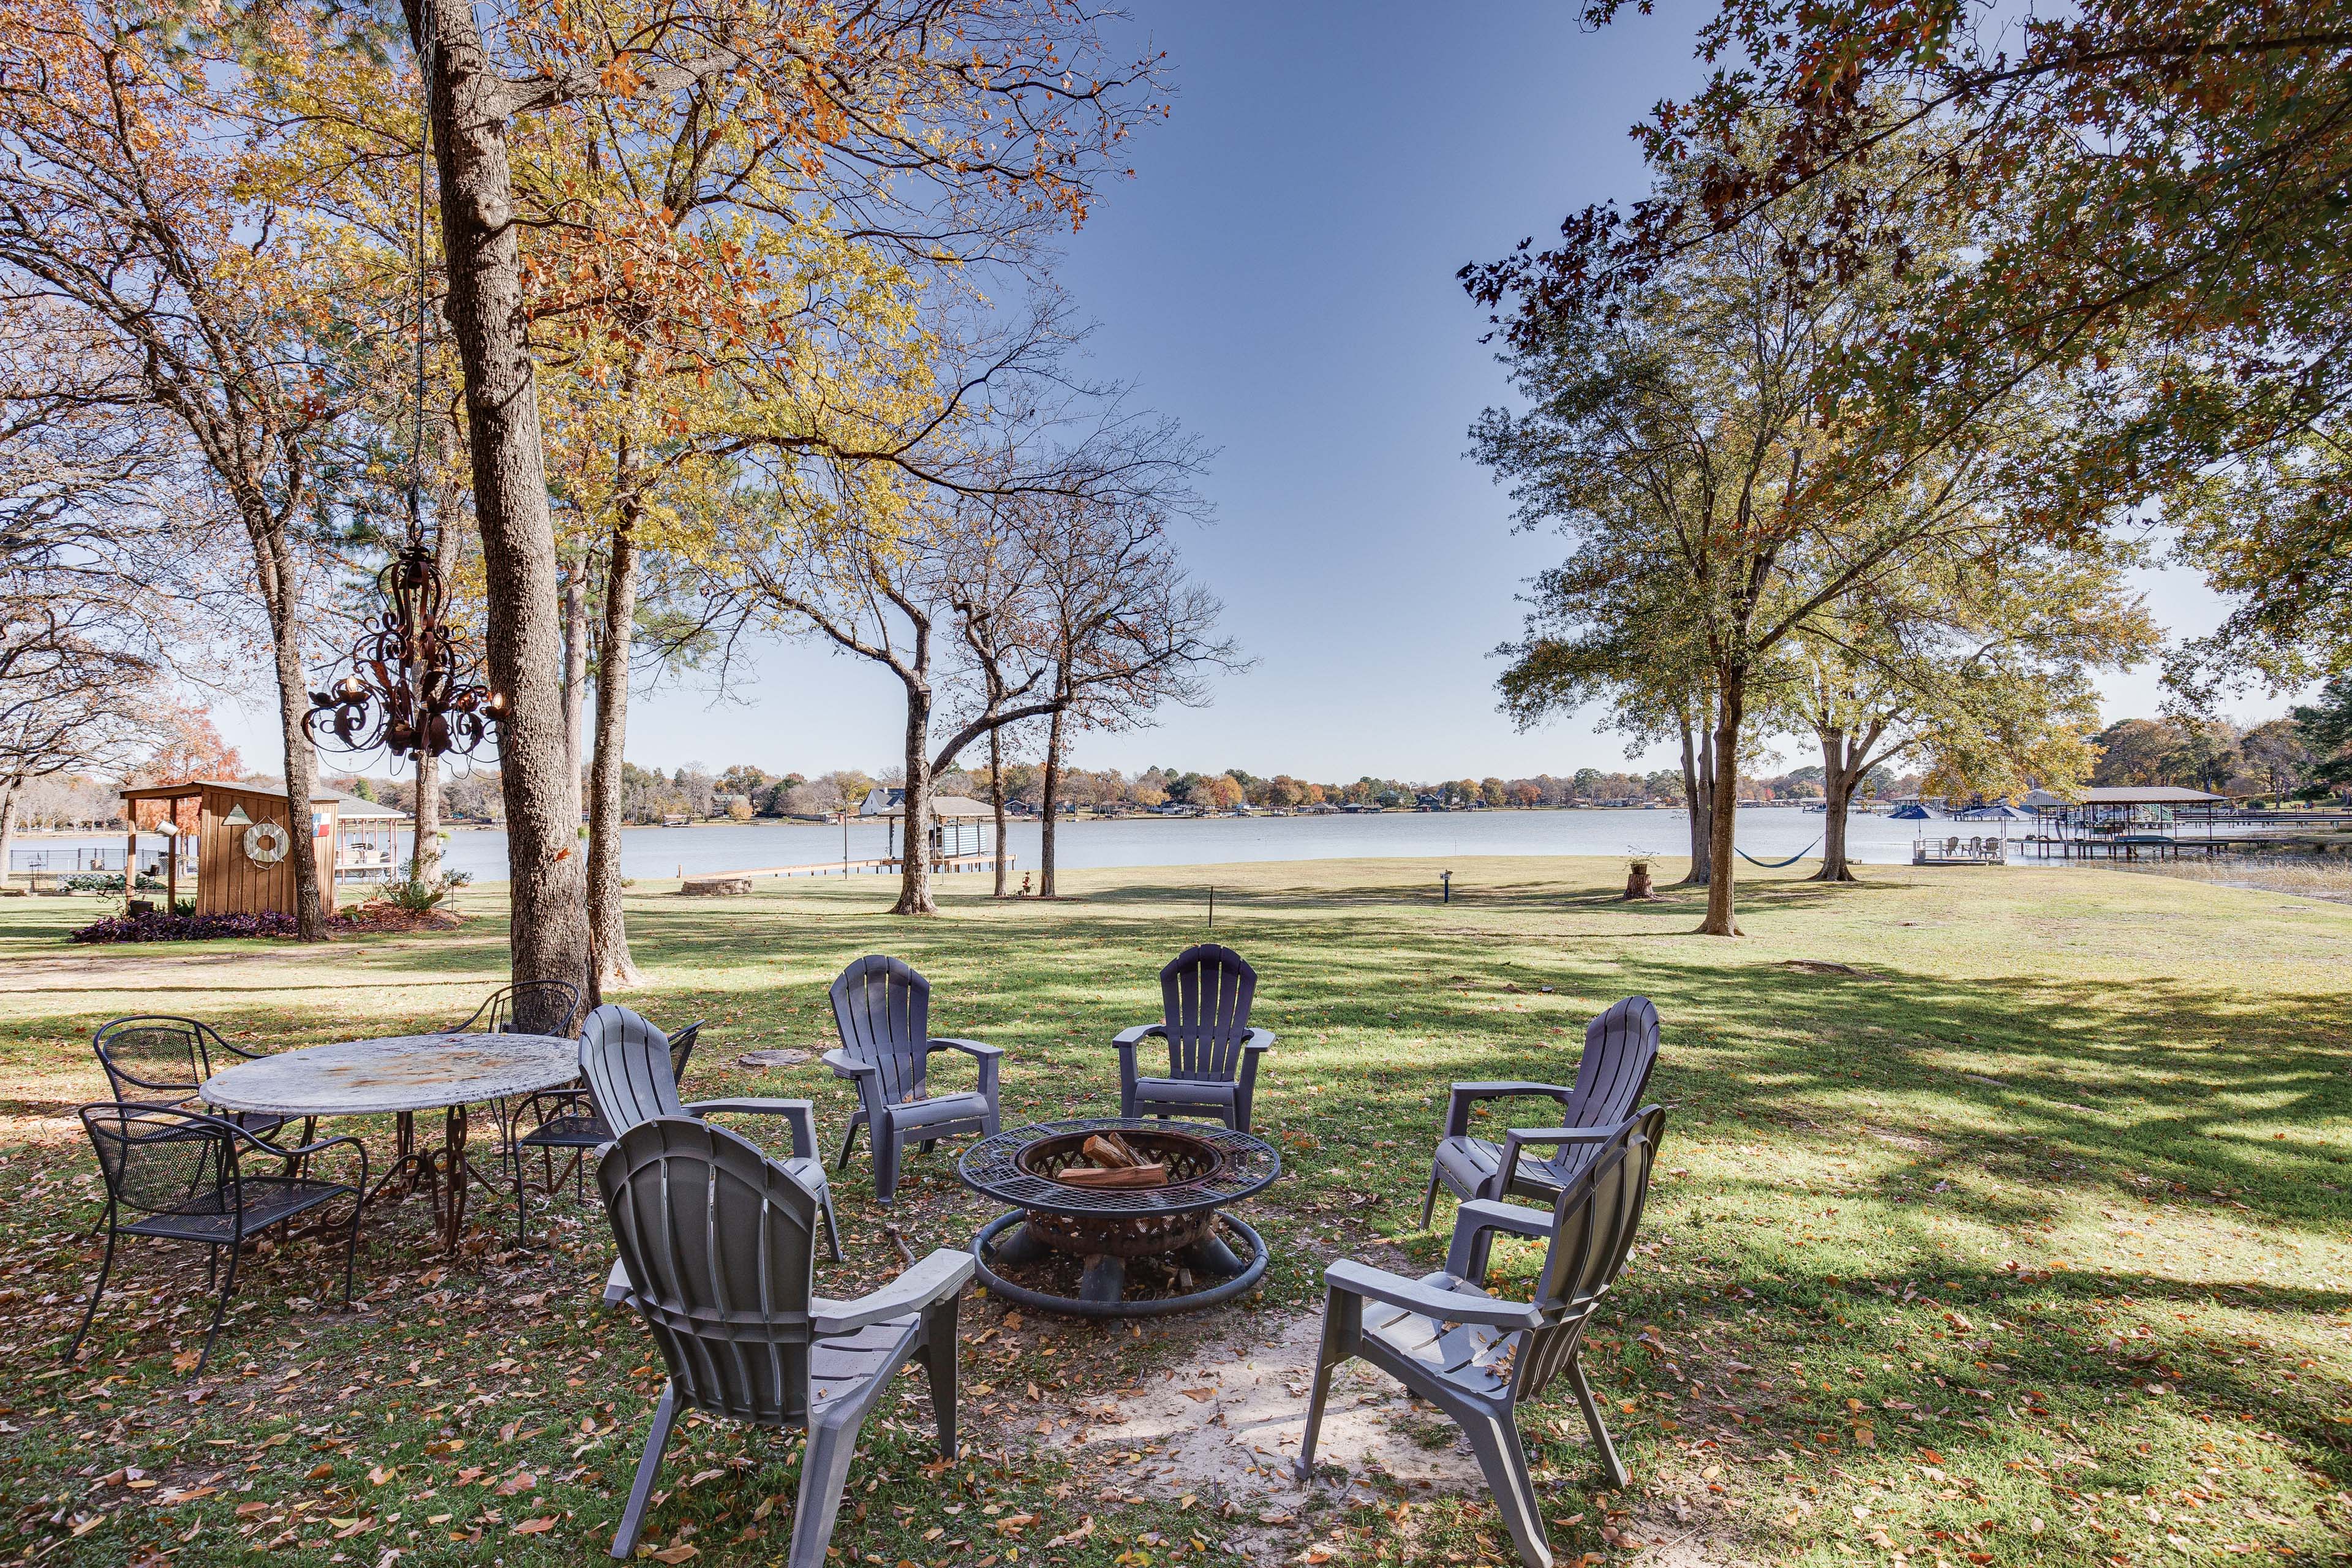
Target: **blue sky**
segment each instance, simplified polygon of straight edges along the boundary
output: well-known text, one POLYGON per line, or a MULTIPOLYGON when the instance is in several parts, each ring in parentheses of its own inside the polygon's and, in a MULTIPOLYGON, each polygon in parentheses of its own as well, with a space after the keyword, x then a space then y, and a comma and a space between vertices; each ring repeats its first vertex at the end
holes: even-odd
MULTIPOLYGON (((1140 7, 1131 35, 1168 50, 1176 88, 1172 114, 1134 144, 1135 179, 1112 187, 1066 247, 1062 279, 1096 331, 1088 348, 1095 374, 1136 383, 1141 401, 1177 416, 1219 452, 1204 485, 1217 519, 1182 541, 1189 562, 1228 605, 1229 625, 1257 665, 1216 685, 1213 703, 1133 734, 1081 736, 1074 761, 1137 771, 1156 762, 1333 779, 1520 774, 1624 765, 1622 742, 1572 719, 1522 735, 1495 709, 1492 648, 1517 630, 1518 585, 1557 552, 1554 540, 1510 533, 1507 499, 1464 454, 1469 423, 1505 390, 1475 311, 1453 278, 1464 262, 1494 258, 1590 200, 1637 197, 1646 182, 1626 130, 1654 101, 1698 79, 1689 44, 1700 9, 1673 3, 1596 34, 1579 31, 1572 5, 1494 0, 1476 5, 1190 0, 1140 7)), ((756 763, 773 772, 882 766, 894 759, 903 709, 887 675, 808 646, 767 649, 734 701, 673 686, 635 705, 627 753, 642 765, 756 763)), ((2145 582, 2158 620, 2177 635, 2206 630, 2221 611, 2192 576, 2151 572, 2145 582)), ((2153 668, 2107 682, 2109 716, 2153 712, 2158 698, 2153 668)), ((250 758, 277 751, 266 705, 220 717, 250 758)), ((1791 743, 1786 765, 1811 759, 1791 743)))

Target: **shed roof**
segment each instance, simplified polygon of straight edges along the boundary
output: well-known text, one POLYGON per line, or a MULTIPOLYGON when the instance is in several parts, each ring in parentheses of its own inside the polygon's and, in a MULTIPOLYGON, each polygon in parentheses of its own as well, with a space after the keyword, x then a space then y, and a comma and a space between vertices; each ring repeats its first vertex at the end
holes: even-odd
MULTIPOLYGON (((935 819, 975 819, 993 816, 992 806, 968 797, 934 794, 930 798, 931 814, 935 819)), ((869 791, 860 805, 858 816, 894 818, 904 818, 903 788, 877 787, 869 791)))

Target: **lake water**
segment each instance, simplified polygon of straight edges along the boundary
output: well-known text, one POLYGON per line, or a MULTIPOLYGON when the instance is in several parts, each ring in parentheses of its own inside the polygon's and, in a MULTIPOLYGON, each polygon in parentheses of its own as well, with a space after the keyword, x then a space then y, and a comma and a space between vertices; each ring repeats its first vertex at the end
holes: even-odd
MULTIPOLYGON (((1642 853, 1678 857, 1688 853, 1687 816, 1679 810, 1507 810, 1488 812, 1236 818, 1160 818, 1066 821, 1057 834, 1057 863, 1067 868, 1091 868, 1353 858, 1427 858, 1530 855, 1613 856, 1642 853)), ((623 874, 646 879, 838 861, 845 856, 845 834, 839 826, 761 823, 624 830, 623 874)), ((1740 813, 1738 844, 1751 855, 1776 861, 1815 846, 1825 818, 1801 810, 1759 809, 1740 813)), ((1859 861, 1907 864, 1917 824, 1857 815, 1849 822, 1850 854, 1859 861)), ((447 863, 485 881, 505 877, 505 835, 492 830, 464 830, 452 835, 447 863)), ((1008 836, 1017 868, 1035 868, 1039 856, 1040 825, 1013 819, 1008 836)), ((886 837, 880 824, 851 824, 845 854, 852 860, 883 856, 886 837)))
MULTIPOLYGON (((1532 855, 1615 857, 1639 853, 1681 858, 1688 849, 1686 816, 1681 810, 1572 809, 1240 818, 1153 818, 1066 821, 1056 839, 1060 864, 1071 869, 1351 858, 1429 858, 1532 855)), ((881 857, 886 844, 882 825, 852 823, 845 836, 838 825, 762 822, 625 829, 623 874, 650 879, 740 870, 881 857)), ((1738 843, 1759 859, 1779 860, 1816 847, 1825 818, 1802 809, 1753 808, 1740 812, 1738 843)), ((1916 829, 1981 834, 1997 824, 1913 823, 1859 814, 1850 820, 1849 852, 1859 862, 1907 864, 1916 829)), ((450 837, 446 862, 484 882, 506 879, 506 837, 501 830, 459 828, 450 837)), ((120 837, 98 836, 84 839, 20 838, 13 859, 21 870, 43 854, 48 866, 71 866, 75 848, 112 850, 119 868, 120 837)), ((1009 833, 1017 868, 1034 868, 1039 857, 1040 826, 1014 819, 1009 833)))

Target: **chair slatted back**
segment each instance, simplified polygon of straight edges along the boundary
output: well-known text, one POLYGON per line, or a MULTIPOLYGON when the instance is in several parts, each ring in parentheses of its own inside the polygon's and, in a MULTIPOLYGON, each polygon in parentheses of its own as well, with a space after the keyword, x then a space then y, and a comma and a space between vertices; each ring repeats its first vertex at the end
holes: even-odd
POLYGON ((804 1425, 810 1402, 811 1303, 819 1197, 745 1140, 703 1121, 666 1116, 625 1129, 598 1167, 597 1180, 632 1291, 682 1399, 695 1407, 770 1427, 804 1425))
POLYGON ((1554 1235, 1533 1298, 1545 1314, 1546 1323, 1528 1333, 1517 1351, 1513 1373, 1516 1398, 1538 1397, 1572 1355, 1595 1305, 1621 1275, 1638 1230, 1665 1119, 1663 1109, 1652 1105, 1625 1121, 1612 1142, 1602 1146, 1554 1205, 1554 1235))
POLYGON ((579 988, 567 982, 553 980, 519 981, 494 993, 472 1016, 451 1032, 464 1033, 520 1033, 561 1036, 569 1032, 580 1008, 579 988))
POLYGON ((1220 945, 1203 943, 1188 948, 1162 969, 1163 1015, 1172 1078, 1200 1081, 1232 1082, 1237 1078, 1243 1045, 1249 1034, 1249 1020, 1256 980, 1255 971, 1236 952, 1220 945))
POLYGON ((93 1047, 117 1101, 145 1101, 194 1094, 213 1071, 212 1051, 217 1047, 234 1060, 234 1055, 209 1026, 193 1019, 164 1016, 141 1016, 117 1019, 104 1025, 93 1035, 93 1047))
POLYGON ((125 1102, 82 1107, 80 1115, 111 1199, 121 1207, 144 1214, 221 1214, 234 1209, 236 1170, 234 1136, 216 1119, 168 1108, 125 1102))
POLYGON ((899 1103, 927 1096, 929 984, 902 959, 869 954, 852 963, 830 988, 831 1004, 844 1050, 853 1059, 878 1066, 882 1095, 887 1103, 899 1103))
POLYGON ((1659 1048, 1660 1025, 1654 1005, 1644 996, 1625 997, 1589 1022, 1576 1079, 1569 1125, 1582 1128, 1614 1127, 1624 1121, 1640 1103, 1654 1069, 1659 1048))
POLYGON ((579 1037, 579 1065, 593 1105, 614 1134, 656 1119, 684 1117, 672 1067, 671 1042, 660 1028, 627 1008, 606 1003, 591 1011, 579 1037))

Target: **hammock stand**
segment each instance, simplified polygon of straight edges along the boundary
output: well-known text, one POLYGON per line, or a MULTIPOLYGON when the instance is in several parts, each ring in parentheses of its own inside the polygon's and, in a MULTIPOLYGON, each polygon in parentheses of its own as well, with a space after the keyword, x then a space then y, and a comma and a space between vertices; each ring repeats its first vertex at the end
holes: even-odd
POLYGON ((1754 865, 1767 868, 1778 868, 1789 866, 1802 858, 1822 841, 1818 836, 1814 845, 1811 846, 1784 860, 1775 862, 1760 860, 1735 846, 1735 852, 1754 865))

